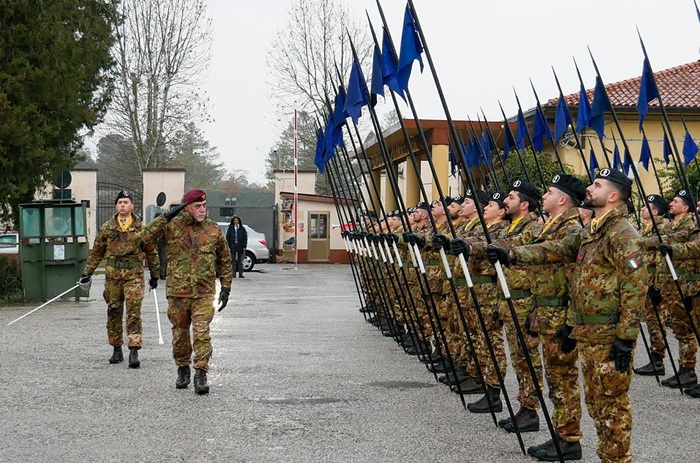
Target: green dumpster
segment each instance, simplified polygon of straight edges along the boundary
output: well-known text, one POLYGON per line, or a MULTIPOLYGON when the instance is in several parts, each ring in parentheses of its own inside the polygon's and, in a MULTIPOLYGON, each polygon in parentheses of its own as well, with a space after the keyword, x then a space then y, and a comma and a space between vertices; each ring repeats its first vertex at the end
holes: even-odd
MULTIPOLYGON (((44 200, 20 205, 20 254, 22 269, 22 280, 24 295, 27 300, 48 300, 62 293, 76 284, 86 264, 89 247, 86 223, 86 209, 84 204, 65 200, 44 200)), ((87 291, 77 288, 64 296, 68 298, 88 297, 87 291)))

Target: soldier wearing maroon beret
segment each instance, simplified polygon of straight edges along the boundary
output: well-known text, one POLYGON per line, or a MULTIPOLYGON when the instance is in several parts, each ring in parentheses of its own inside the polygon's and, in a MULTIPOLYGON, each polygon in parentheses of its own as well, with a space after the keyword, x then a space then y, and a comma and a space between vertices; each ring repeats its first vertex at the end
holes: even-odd
POLYGON ((208 394, 207 376, 212 350, 209 325, 213 318, 217 274, 221 283, 221 290, 218 302, 220 312, 228 302, 233 275, 230 250, 226 239, 218 225, 207 217, 206 194, 203 190, 190 190, 183 196, 182 204, 165 213, 147 226, 142 237, 146 241, 156 242, 163 235, 167 241, 167 259, 170 263, 167 277, 168 317, 172 324, 173 356, 178 369, 176 389, 186 389, 190 382, 190 363, 195 367, 194 384, 196 394, 208 394), (193 338, 189 338, 191 325, 193 338))

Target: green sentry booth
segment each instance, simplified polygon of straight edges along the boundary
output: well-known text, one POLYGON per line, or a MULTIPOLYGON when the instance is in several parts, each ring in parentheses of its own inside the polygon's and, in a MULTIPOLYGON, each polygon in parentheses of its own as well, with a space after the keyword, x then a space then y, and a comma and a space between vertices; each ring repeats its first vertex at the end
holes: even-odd
MULTIPOLYGON (((22 270, 22 280, 24 295, 27 300, 48 300, 62 293, 76 284, 86 264, 89 247, 86 223, 86 208, 84 204, 63 200, 46 200, 20 205, 20 251, 22 270)), ((77 288, 64 296, 77 298, 89 296, 87 291, 77 288)))

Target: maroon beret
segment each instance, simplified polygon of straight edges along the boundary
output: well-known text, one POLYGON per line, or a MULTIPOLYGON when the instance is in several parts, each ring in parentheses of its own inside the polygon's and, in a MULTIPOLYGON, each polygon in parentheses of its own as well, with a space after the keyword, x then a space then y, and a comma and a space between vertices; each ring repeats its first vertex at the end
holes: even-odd
POLYGON ((189 204, 195 202, 201 202, 206 201, 206 193, 202 190, 196 189, 192 189, 194 190, 190 190, 183 196, 182 203, 189 204))

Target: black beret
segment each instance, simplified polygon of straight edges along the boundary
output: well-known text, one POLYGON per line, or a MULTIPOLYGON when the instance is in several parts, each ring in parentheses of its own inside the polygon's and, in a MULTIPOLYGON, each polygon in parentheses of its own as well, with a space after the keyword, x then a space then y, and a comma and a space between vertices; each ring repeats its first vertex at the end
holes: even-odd
MULTIPOLYGON (((485 191, 478 189, 476 191, 476 200, 484 206, 487 205, 490 199, 488 194, 485 191)), ((465 196, 470 198, 473 200, 475 199, 474 195, 471 189, 469 189, 465 194, 465 196)))
POLYGON ((512 183, 511 190, 518 192, 526 196, 536 203, 538 203, 542 195, 536 187, 532 184, 526 181, 517 180, 512 183))
POLYGON ((586 192, 583 183, 575 177, 571 175, 562 173, 563 174, 558 174, 553 177, 551 186, 560 190, 572 198, 574 203, 580 203, 585 197, 586 192))
POLYGON ((599 170, 597 174, 596 179, 604 179, 622 186, 626 188, 631 195, 632 180, 627 177, 624 173, 615 169, 604 168, 599 170))
POLYGON ((115 200, 115 204, 121 199, 128 199, 132 201, 133 203, 132 194, 125 190, 120 190, 115 200))
POLYGON ((430 210, 430 206, 428 203, 421 201, 415 207, 415 209, 422 209, 428 211, 430 210))
POLYGON ((503 209, 506 207, 505 206, 504 202, 503 202, 507 195, 503 192, 499 191, 495 191, 490 197, 490 201, 498 202, 499 208, 503 209))
POLYGON ((452 202, 460 205, 463 203, 464 199, 461 195, 457 195, 452 198, 452 202))
POLYGON ((668 212, 669 204, 667 200, 663 196, 656 194, 651 195, 647 196, 647 200, 650 204, 655 206, 659 212, 659 215, 663 216, 668 212))
POLYGON ((690 210, 692 211, 695 206, 695 202, 690 191, 682 189, 683 190, 678 191, 675 196, 678 197, 688 204, 690 210))

